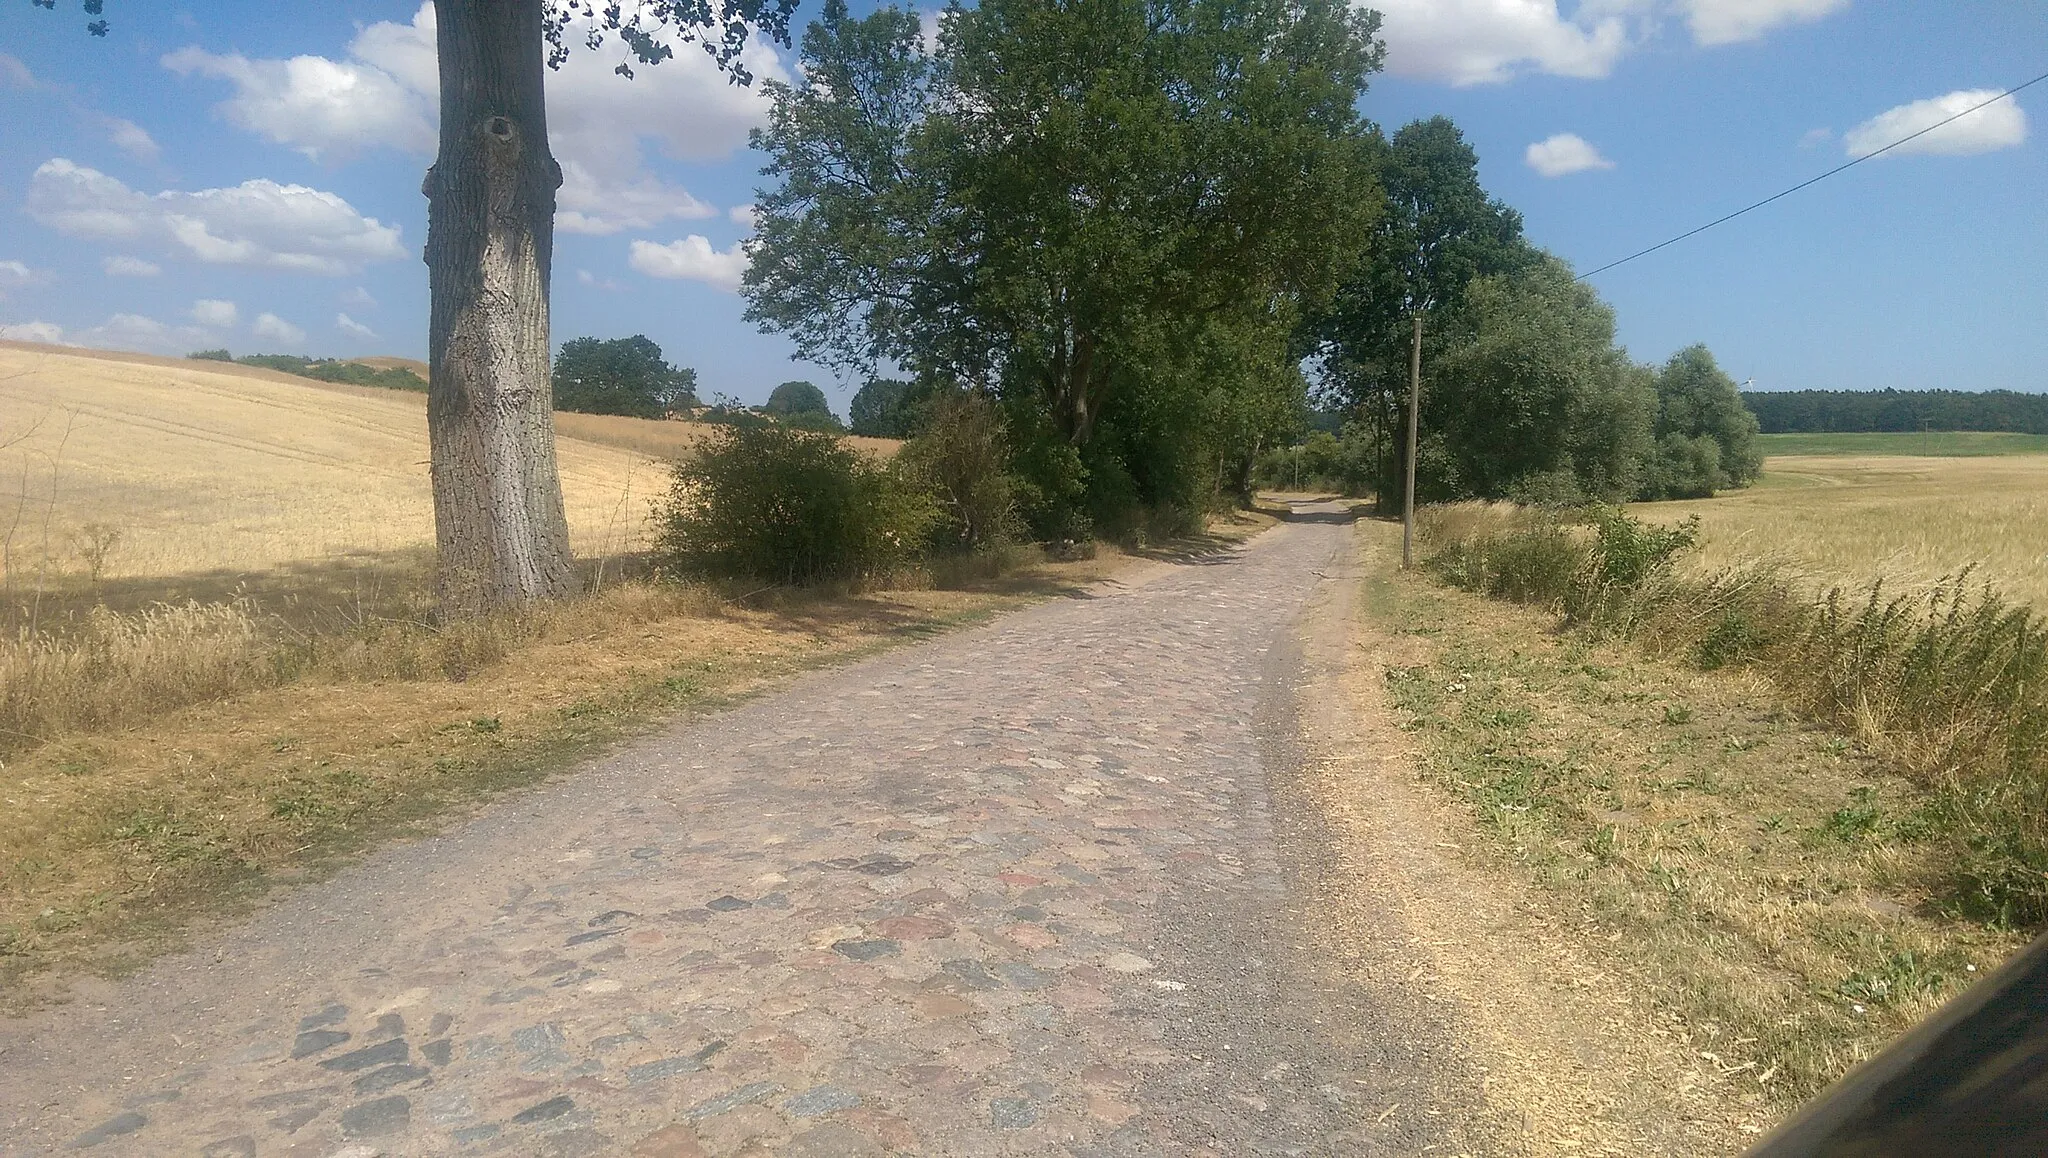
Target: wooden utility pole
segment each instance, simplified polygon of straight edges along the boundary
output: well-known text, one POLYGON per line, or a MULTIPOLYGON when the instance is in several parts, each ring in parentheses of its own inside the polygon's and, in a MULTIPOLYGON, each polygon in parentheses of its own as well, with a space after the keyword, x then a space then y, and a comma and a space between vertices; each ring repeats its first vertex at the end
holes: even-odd
POLYGON ((1421 350, 1423 320, 1419 311, 1414 317, 1413 343, 1411 365, 1411 384, 1406 441, 1406 482, 1404 502, 1402 568, 1412 568, 1412 555, 1416 475, 1417 435, 1419 412, 1421 350))

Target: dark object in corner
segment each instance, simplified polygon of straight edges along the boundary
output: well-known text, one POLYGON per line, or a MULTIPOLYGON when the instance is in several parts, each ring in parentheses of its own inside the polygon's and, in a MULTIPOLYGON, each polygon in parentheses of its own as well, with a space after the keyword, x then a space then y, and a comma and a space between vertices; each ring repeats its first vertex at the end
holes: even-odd
POLYGON ((2036 1156, 2048 1154, 2048 936, 2044 936, 1815 1099, 1749 1152, 1749 1158, 1911 1158, 1915 1156, 2036 1156))

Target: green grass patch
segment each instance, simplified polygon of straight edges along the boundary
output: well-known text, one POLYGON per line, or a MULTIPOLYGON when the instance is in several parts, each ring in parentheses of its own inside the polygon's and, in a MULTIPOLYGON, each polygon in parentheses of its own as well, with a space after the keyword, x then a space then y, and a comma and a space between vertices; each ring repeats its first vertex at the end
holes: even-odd
POLYGON ((1763 434, 1757 437, 1758 450, 1765 456, 1876 456, 1976 457, 2048 454, 2048 435, 1995 432, 1930 431, 1926 432, 1814 433, 1763 434))

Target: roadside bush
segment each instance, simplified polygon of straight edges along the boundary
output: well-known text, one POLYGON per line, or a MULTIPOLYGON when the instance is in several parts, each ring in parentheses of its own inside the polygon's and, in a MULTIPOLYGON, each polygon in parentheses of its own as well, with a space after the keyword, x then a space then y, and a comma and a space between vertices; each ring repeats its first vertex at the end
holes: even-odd
POLYGON ((932 527, 932 543, 937 552, 957 554, 986 550, 1018 538, 1025 530, 1017 509, 1018 483, 1009 470, 1010 452, 1001 413, 994 402, 980 395, 958 392, 936 396, 926 403, 925 431, 906 443, 896 460, 907 477, 928 489, 938 505, 939 515, 932 527))
POLYGON ((1424 539, 1436 538, 1440 546, 1425 564, 1449 584, 1509 601, 1550 606, 1571 622, 1623 626, 1654 604, 1653 591, 1668 574, 1676 557, 1698 540, 1696 518, 1672 529, 1648 524, 1614 508, 1592 507, 1580 513, 1561 513, 1529 508, 1513 508, 1482 533, 1445 537, 1425 525, 1424 539))
POLYGON ((666 567, 681 573, 795 584, 876 578, 917 559, 937 514, 929 497, 899 470, 856 452, 831 435, 779 426, 729 428, 692 458, 674 464, 671 492, 658 507, 656 553, 666 567))

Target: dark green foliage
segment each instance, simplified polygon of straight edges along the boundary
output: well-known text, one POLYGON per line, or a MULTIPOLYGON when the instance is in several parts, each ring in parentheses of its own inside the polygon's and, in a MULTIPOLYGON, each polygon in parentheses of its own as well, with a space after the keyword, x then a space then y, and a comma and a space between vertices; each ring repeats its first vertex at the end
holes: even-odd
POLYGON ((904 439, 912 437, 923 422, 925 405, 935 392, 931 384, 892 379, 875 379, 863 386, 851 399, 849 410, 849 426, 852 434, 872 437, 904 439))
POLYGON ((1716 490, 1747 486, 1761 473, 1762 458, 1756 446, 1757 420, 1743 405, 1735 382, 1718 367, 1705 345, 1695 345, 1675 353, 1655 377, 1657 408, 1654 432, 1658 445, 1640 496, 1647 499, 1710 497, 1716 490))
POLYGON ((1561 262, 1544 254, 1516 273, 1478 278, 1468 286, 1448 348, 1430 368, 1436 385, 1426 393, 1422 427, 1436 440, 1441 454, 1427 473, 1418 468, 1418 495, 1425 499, 1510 495, 1554 505, 1631 500, 1639 486, 1654 404, 1646 380, 1614 345, 1614 314, 1561 262))
MULTIPOLYGON (((95 37, 104 37, 108 35, 110 24, 104 19, 97 19, 86 22, 85 27, 89 34, 95 37)), ((83 0, 83 9, 87 15, 95 17, 103 16, 104 0, 83 0)), ((33 6, 54 10, 56 6, 56 0, 32 0, 33 6)))
MULTIPOLYGON (((1476 153, 1448 117, 1410 123, 1377 145, 1374 166, 1387 208, 1363 236, 1365 253, 1334 299, 1309 321, 1322 369, 1321 389, 1328 402, 1368 425, 1381 452, 1375 477, 1382 507, 1398 507, 1402 493, 1413 318, 1418 310, 1428 313, 1425 341, 1426 384, 1436 386, 1436 361, 1452 343, 1452 324, 1464 304, 1467 288, 1478 278, 1511 274, 1531 264, 1537 252, 1522 239, 1520 215, 1486 193, 1478 178, 1476 153)), ((1431 476, 1444 493, 1456 470, 1442 453, 1431 476)))
POLYGON ((399 367, 378 369, 353 361, 308 358, 288 355, 246 355, 232 360, 238 363, 270 369, 327 382, 424 392, 428 384, 412 371, 399 367))
POLYGON ((1601 587, 1628 592, 1640 591, 1650 579, 1667 571, 1677 556, 1697 545, 1699 520, 1695 515, 1675 527, 1667 527, 1637 519, 1615 509, 1602 507, 1589 512, 1595 531, 1593 581, 1601 587))
POLYGON ((1345 423, 1338 432, 1314 429, 1302 443, 1269 451, 1259 461, 1255 479, 1260 487, 1279 490, 1329 491, 1348 496, 1360 496, 1372 493, 1381 454, 1371 429, 1363 423, 1345 423))
POLYGON ((1829 391, 1743 392, 1743 404, 1756 416, 1764 433, 1778 433, 1964 431, 2011 432, 2048 435, 2048 394, 1996 390, 1979 392, 1947 390, 1905 391, 1888 389, 1868 391, 1829 391))
POLYGON ((186 358, 193 360, 208 360, 226 362, 233 362, 234 358, 226 348, 217 348, 187 353, 186 358))
POLYGON ((705 423, 753 429, 774 425, 778 422, 757 409, 745 406, 732 399, 722 398, 697 416, 697 420, 705 423))
POLYGON ((657 513, 656 554, 676 572, 793 584, 877 578, 916 560, 936 515, 929 497, 897 471, 849 448, 830 434, 798 430, 778 423, 729 429, 692 458, 675 464, 671 491, 657 513))
POLYGON ((672 411, 697 406, 695 370, 675 367, 665 361, 660 346, 641 334, 626 338, 602 340, 587 336, 564 342, 556 358, 551 378, 555 410, 659 418, 672 411))
POLYGON ((1015 538, 1023 529, 1017 511, 1018 482, 1010 472, 1010 448, 999 407, 986 397, 964 392, 951 392, 931 398, 925 429, 903 447, 897 460, 906 476, 924 486, 937 500, 941 517, 932 530, 934 547, 941 552, 959 553, 992 548, 1015 538))
POLYGON ((836 419, 822 390, 808 381, 796 380, 783 382, 774 388, 762 409, 766 413, 787 417, 810 415, 836 419))
POLYGON ((1167 508, 1175 521, 1243 491, 1258 451, 1297 429, 1304 391, 1292 334, 1302 308, 1327 295, 1355 256, 1355 239, 1379 211, 1371 174, 1372 135, 1354 104, 1380 58, 1375 15, 1323 0, 1301 5, 1225 0, 1095 0, 1069 5, 999 0, 947 11, 935 58, 924 55, 917 13, 891 7, 856 20, 835 0, 805 36, 801 84, 775 88, 770 124, 754 142, 770 157, 747 292, 750 319, 793 338, 804 356, 869 374, 888 361, 918 378, 965 383, 1002 400, 1033 531, 1063 537, 1088 526, 1146 523, 1141 507, 1167 508))

